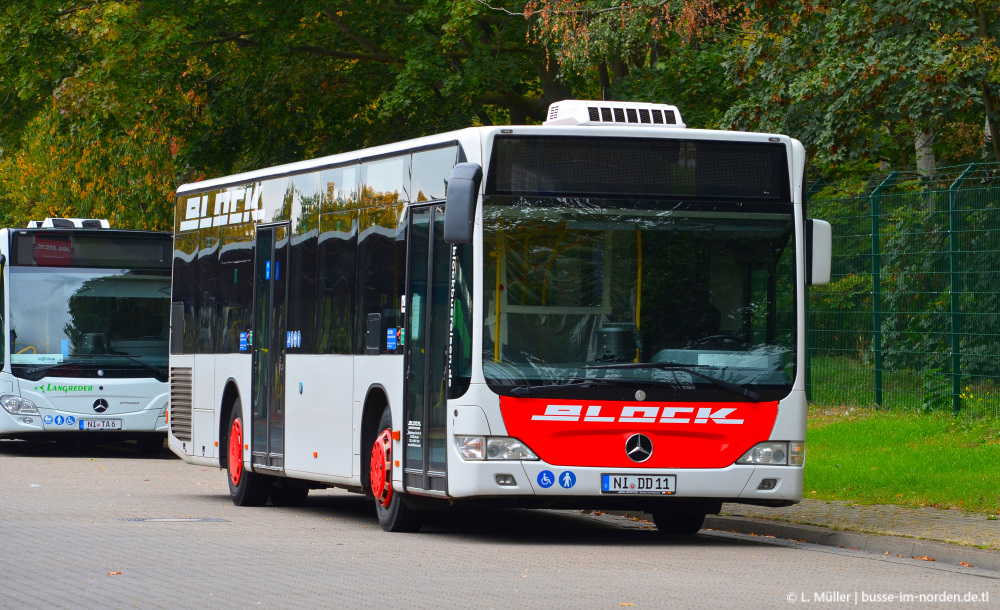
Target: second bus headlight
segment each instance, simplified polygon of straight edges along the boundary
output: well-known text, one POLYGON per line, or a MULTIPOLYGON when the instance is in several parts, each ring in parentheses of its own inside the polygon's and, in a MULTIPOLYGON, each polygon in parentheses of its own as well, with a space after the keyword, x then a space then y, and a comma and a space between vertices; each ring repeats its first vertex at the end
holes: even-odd
POLYGON ((537 456, 522 442, 516 438, 510 437, 456 436, 457 449, 464 460, 538 460, 537 456))
POLYGON ((11 395, 0 396, 0 403, 6 411, 12 414, 23 415, 38 415, 39 413, 36 406, 31 400, 11 395))

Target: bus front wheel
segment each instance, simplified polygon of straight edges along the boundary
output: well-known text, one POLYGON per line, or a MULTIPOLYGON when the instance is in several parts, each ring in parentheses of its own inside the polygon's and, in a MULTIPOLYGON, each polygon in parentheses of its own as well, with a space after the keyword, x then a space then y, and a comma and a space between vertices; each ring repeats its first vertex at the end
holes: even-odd
POLYGON ((392 478, 393 458, 391 433, 392 425, 390 408, 386 406, 381 417, 376 436, 372 442, 370 472, 370 481, 371 491, 375 499, 376 511, 381 528, 388 532, 414 532, 420 529, 421 521, 419 512, 408 507, 403 501, 400 494, 392 489, 392 478))
POLYGON ((697 512, 693 513, 682 513, 671 511, 652 511, 653 519, 654 523, 661 534, 669 536, 691 536, 697 534, 704 524, 706 514, 697 512))
POLYGON ((267 501, 273 486, 273 477, 256 473, 245 469, 243 463, 243 454, 245 439, 244 435, 245 429, 240 399, 238 397, 234 403, 230 419, 227 453, 227 477, 230 493, 234 504, 238 506, 263 506, 267 501))

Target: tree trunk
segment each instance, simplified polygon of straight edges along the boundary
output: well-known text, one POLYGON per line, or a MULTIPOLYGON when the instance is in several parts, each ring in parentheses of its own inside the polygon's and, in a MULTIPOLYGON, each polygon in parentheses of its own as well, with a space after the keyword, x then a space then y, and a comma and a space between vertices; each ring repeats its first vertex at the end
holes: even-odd
POLYGON ((917 133, 914 144, 916 156, 916 165, 918 171, 928 177, 932 177, 936 166, 936 159, 933 150, 933 145, 935 141, 935 135, 933 131, 921 131, 917 133))
MULTIPOLYGON (((981 84, 982 96, 986 117, 986 124, 988 133, 990 137, 995 158, 995 161, 1000 162, 1000 135, 997 123, 996 116, 997 109, 992 97, 988 80, 984 80, 981 84)), ((981 40, 987 40, 989 37, 988 19, 985 10, 979 10, 978 17, 980 34, 981 40)))
POLYGON ((984 80, 981 85, 983 102, 986 115, 986 126, 996 161, 1000 163, 1000 130, 995 119, 996 107, 993 102, 988 83, 984 80))

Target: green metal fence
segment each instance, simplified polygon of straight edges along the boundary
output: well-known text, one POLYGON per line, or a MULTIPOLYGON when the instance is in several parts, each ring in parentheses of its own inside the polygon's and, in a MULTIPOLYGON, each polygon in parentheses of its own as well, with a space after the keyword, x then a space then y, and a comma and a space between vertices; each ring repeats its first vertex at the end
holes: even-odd
POLYGON ((877 406, 881 408, 963 412, 976 416, 1000 415, 1000 163, 938 168, 932 176, 898 171, 863 184, 830 186, 813 185, 808 204, 808 216, 829 221, 833 228, 833 264, 830 285, 810 288, 808 370, 809 397, 815 404, 877 406))

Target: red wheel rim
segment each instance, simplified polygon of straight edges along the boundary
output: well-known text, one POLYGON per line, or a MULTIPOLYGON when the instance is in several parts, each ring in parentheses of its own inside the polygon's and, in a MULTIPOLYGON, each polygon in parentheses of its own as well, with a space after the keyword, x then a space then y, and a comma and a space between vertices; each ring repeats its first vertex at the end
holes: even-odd
POLYGON ((241 420, 238 418, 233 421, 229 437, 229 450, 228 469, 231 483, 235 486, 239 485, 242 475, 242 452, 243 440, 241 420))
POLYGON ((384 507, 389 507, 392 497, 391 472, 391 437, 390 430, 385 429, 376 438, 372 449, 370 473, 371 483, 371 488, 377 502, 384 507))

